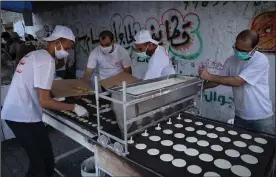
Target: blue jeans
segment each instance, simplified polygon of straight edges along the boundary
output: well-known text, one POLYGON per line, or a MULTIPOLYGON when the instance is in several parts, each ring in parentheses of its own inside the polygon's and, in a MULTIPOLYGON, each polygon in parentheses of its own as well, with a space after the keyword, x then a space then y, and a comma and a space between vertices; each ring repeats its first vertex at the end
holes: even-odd
POLYGON ((235 116, 234 123, 234 125, 237 125, 239 127, 249 129, 255 131, 255 132, 264 133, 275 135, 275 126, 274 122, 273 117, 271 117, 259 120, 245 120, 237 116, 235 116))

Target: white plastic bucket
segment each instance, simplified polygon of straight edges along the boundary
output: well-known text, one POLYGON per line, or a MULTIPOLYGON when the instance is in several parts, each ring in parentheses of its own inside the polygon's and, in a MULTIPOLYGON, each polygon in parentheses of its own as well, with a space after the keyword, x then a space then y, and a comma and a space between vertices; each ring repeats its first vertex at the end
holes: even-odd
POLYGON ((83 163, 81 165, 81 176, 84 177, 96 177, 95 162, 94 156, 91 157, 83 161, 83 163), (92 172, 89 171, 94 171, 92 172))

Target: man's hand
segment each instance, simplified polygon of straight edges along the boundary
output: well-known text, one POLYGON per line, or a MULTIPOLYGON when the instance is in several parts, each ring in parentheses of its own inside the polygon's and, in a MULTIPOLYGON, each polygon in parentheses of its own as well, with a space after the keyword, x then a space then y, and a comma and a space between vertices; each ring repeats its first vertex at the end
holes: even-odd
POLYGON ((204 80, 210 80, 210 79, 212 75, 208 72, 207 68, 199 68, 198 73, 199 73, 199 77, 204 80))
POLYGON ((83 107, 79 105, 75 104, 74 112, 79 116, 81 117, 84 116, 88 116, 88 111, 83 107))

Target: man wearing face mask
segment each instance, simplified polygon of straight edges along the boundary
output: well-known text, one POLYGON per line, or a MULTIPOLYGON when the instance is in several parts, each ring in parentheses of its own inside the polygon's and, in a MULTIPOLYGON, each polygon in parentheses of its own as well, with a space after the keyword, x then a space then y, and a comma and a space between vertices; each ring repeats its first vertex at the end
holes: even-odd
POLYGON ((102 31, 100 34, 100 46, 96 47, 91 53, 89 56, 88 60, 87 67, 82 77, 85 81, 89 82, 93 72, 98 64, 99 70, 99 74, 100 80, 116 75, 123 71, 131 74, 131 60, 129 55, 126 49, 125 49, 121 46, 117 44, 114 44, 114 36, 112 32, 108 31, 102 31))
POLYGON ((64 58, 68 56, 66 50, 70 49, 75 41, 75 37, 70 28, 63 26, 57 26, 50 37, 44 39, 49 43, 46 49, 31 52, 21 59, 16 69, 7 95, 3 107, 1 114, 1 118, 5 120, 22 146, 29 158, 29 168, 27 176, 34 177, 48 177, 53 176, 54 170, 54 157, 50 141, 42 119, 42 108, 57 110, 67 110, 75 112, 79 116, 87 116, 88 114, 86 109, 81 106, 72 104, 68 104, 56 101, 51 97, 50 93, 55 71, 55 61, 53 57, 60 59, 64 58))
POLYGON ((201 78, 208 81, 204 86, 205 89, 215 87, 219 85, 231 86, 233 90, 235 109, 235 117, 234 124, 241 127, 251 129, 259 132, 263 132, 273 134, 275 133, 273 119, 272 103, 270 99, 269 90, 269 62, 267 57, 263 54, 257 51, 257 48, 259 40, 258 34, 250 30, 244 30, 237 36, 236 41, 233 47, 235 54, 226 60, 223 69, 219 75, 209 74, 206 68, 199 68, 199 74, 201 78))
POLYGON ((144 80, 151 79, 168 75, 175 74, 175 71, 171 63, 169 58, 166 54, 165 49, 164 47, 158 45, 158 42, 153 39, 152 38, 149 31, 147 30, 142 30, 136 34, 134 38, 135 40, 134 45, 135 43, 136 52, 138 56, 139 57, 146 60, 149 59, 148 68, 146 73, 144 77, 144 80))

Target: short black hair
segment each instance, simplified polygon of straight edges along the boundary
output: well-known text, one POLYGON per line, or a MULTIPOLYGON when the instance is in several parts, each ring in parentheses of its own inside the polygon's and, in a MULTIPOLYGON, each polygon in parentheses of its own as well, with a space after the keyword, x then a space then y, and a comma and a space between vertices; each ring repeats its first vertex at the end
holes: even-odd
POLYGON ((10 38, 11 37, 9 33, 7 32, 2 32, 1 37, 2 38, 10 38))
POLYGON ((100 39, 104 40, 106 37, 110 38, 111 42, 112 41, 114 40, 114 36, 112 32, 107 30, 105 30, 101 32, 99 36, 100 38, 100 39))
POLYGON ((254 48, 258 45, 259 41, 259 35, 258 33, 248 29, 249 30, 245 30, 239 33, 237 37, 237 39, 246 40, 251 40, 251 47, 254 48))

